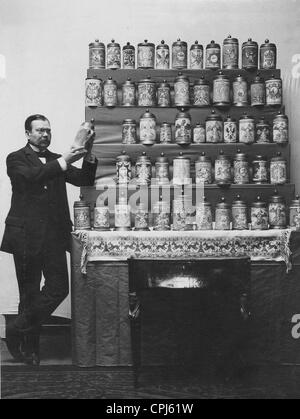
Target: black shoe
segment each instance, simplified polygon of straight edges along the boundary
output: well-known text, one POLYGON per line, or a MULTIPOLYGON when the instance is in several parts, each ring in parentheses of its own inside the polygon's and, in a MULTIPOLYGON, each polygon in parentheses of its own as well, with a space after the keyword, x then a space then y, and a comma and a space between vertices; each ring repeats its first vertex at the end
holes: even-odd
POLYGON ((16 362, 24 362, 24 355, 21 350, 21 346, 23 342, 23 338, 22 334, 12 327, 8 327, 6 331, 6 342, 7 348, 9 352, 16 362))

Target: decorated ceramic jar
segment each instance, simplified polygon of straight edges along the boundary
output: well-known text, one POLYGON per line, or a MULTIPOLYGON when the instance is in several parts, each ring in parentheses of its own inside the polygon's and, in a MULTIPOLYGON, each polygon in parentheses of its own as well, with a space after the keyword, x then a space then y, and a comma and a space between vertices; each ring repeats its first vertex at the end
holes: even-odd
POLYGON ((169 184, 169 163, 168 159, 163 152, 156 160, 155 166, 156 174, 156 179, 158 184, 161 185, 169 184))
POLYGON ((169 69, 170 67, 170 50, 168 45, 162 40, 160 45, 157 46, 156 51, 156 69, 165 70, 169 69))
POLYGON ((275 184, 281 185, 287 183, 287 162, 282 156, 280 152, 278 152, 276 157, 272 158, 270 164, 270 180, 271 184, 275 184))
POLYGON ((120 69, 121 67, 121 49, 120 44, 116 43, 113 39, 107 46, 107 68, 110 69, 120 69))
POLYGON ((247 144, 251 144, 255 142, 255 121, 253 117, 249 116, 245 113, 244 114, 240 119, 239 122, 239 142, 247 144))
POLYGON ((196 183, 197 185, 202 184, 212 184, 213 180, 213 170, 211 158, 207 156, 205 152, 203 152, 200 157, 196 160, 195 165, 195 169, 196 183))
POLYGON ((203 69, 203 60, 204 56, 203 47, 204 46, 200 45, 198 41, 194 41, 196 42, 191 46, 190 51, 190 69, 196 70, 203 69))
POLYGON ((185 230, 186 224, 187 213, 186 213, 184 201, 184 197, 182 196, 183 197, 179 197, 173 201, 173 230, 178 231, 180 231, 185 230))
POLYGON ((172 68, 175 69, 187 69, 187 55, 188 57, 187 48, 187 43, 178 39, 177 42, 173 43, 172 50, 172 68))
POLYGON ((238 39, 234 38, 233 39, 230 35, 224 40, 223 47, 223 69, 238 69, 239 67, 239 43, 238 39))
POLYGON ((190 144, 192 140, 192 135, 191 118, 190 114, 183 109, 181 109, 181 111, 176 115, 175 126, 175 142, 180 145, 190 144))
POLYGON ((127 197, 121 196, 119 200, 119 203, 115 205, 115 229, 118 231, 127 231, 131 230, 131 209, 130 205, 128 205, 127 201, 127 197))
POLYGON ((283 99, 282 94, 282 80, 281 78, 277 78, 273 75, 272 78, 265 81, 266 87, 266 104, 270 106, 281 106, 282 104, 283 99))
POLYGON ((127 43, 123 48, 123 69, 135 69, 136 64, 135 61, 135 47, 128 42, 127 43))
POLYGON ((206 65, 206 69, 215 70, 219 70, 221 67, 221 49, 220 45, 216 43, 212 40, 210 44, 207 45, 206 50, 206 60, 205 58, 206 65))
POLYGON ((90 208, 89 204, 85 201, 83 200, 83 196, 80 196, 80 201, 75 201, 74 204, 74 229, 77 230, 87 230, 91 229, 91 225, 90 208))
POLYGON ((240 75, 238 77, 234 79, 233 84, 233 105, 239 107, 248 106, 248 84, 246 79, 240 75))
POLYGON ((132 82, 131 78, 128 78, 126 82, 122 85, 122 105, 127 107, 134 106, 135 106, 136 102, 136 90, 135 83, 132 82))
POLYGON ((137 67, 141 69, 154 69, 155 59, 155 45, 152 43, 148 43, 147 39, 146 41, 145 39, 144 43, 139 43, 138 45, 137 60, 137 67))
POLYGON ((211 102, 210 95, 210 85, 208 81, 203 78, 205 77, 201 77, 200 79, 195 81, 193 88, 193 105, 199 107, 206 107, 210 106, 211 102))
POLYGON ((175 98, 174 101, 175 102, 175 106, 179 107, 184 106, 189 106, 190 104, 190 89, 189 78, 181 73, 180 72, 175 80, 174 87, 175 98))
POLYGON ((223 121, 221 116, 215 113, 215 111, 212 111, 212 112, 208 117, 206 120, 206 142, 209 143, 221 143, 223 140, 223 121))
POLYGON ((104 105, 108 107, 113 107, 117 106, 118 102, 117 91, 117 83, 111 79, 113 78, 111 77, 110 76, 104 84, 103 88, 104 104, 104 105))
POLYGON ((158 84, 157 89, 157 103, 158 107, 170 107, 171 105, 171 96, 170 85, 165 79, 162 83, 158 84))
POLYGON ((125 144, 136 144, 137 142, 137 130, 136 121, 132 119, 127 119, 123 121, 122 130, 122 143, 125 144))
POLYGON ((290 227, 295 228, 298 230, 300 229, 300 198, 298 194, 296 197, 291 203, 289 210, 289 223, 290 227))
POLYGON ((116 162, 117 179, 117 183, 120 185, 126 185, 131 182, 132 176, 132 166, 130 158, 126 153, 125 149, 121 155, 117 157, 116 162))
POLYGON ((156 117, 147 109, 145 113, 142 116, 140 120, 140 142, 145 145, 151 145, 155 144, 156 140, 156 117))
POLYGON ((199 144, 207 142, 206 141, 206 128, 204 123, 197 123, 193 130, 193 141, 195 144, 199 144))
POLYGON ((167 123, 168 122, 164 122, 161 124, 160 131, 160 143, 163 144, 167 144, 172 142, 172 129, 171 124, 167 123))
POLYGON ((224 197, 222 197, 221 202, 216 205, 215 220, 215 230, 230 230, 231 228, 231 208, 229 204, 226 201, 224 197))
POLYGON ((239 185, 248 184, 250 183, 250 174, 249 165, 246 154, 242 153, 239 149, 236 155, 235 155, 233 164, 234 174, 234 183, 239 185))
POLYGON ((98 107, 102 106, 103 100, 102 80, 97 78, 95 75, 94 77, 86 79, 85 88, 86 98, 85 103, 86 107, 98 107))
POLYGON ((138 106, 145 107, 155 107, 156 105, 156 84, 152 79, 151 81, 151 77, 147 77, 147 78, 138 82, 138 106))
POLYGON ((230 81, 229 79, 223 72, 219 72, 217 76, 214 78, 213 83, 213 105, 222 107, 225 106, 229 106, 230 104, 230 81))
POLYGON ((207 200, 205 196, 204 198, 204 202, 202 202, 197 205, 196 212, 196 222, 198 230, 203 230, 201 231, 208 230, 212 230, 213 228, 213 215, 211 203, 210 204, 207 200))
POLYGON ((170 206, 168 202, 164 201, 163 202, 161 197, 161 200, 155 203, 153 207, 153 227, 155 231, 166 231, 170 230, 170 206))
POLYGON ((135 216, 135 230, 138 231, 149 231, 149 214, 145 204, 141 203, 137 206, 135 216))
POLYGON ((191 184, 192 181, 191 176, 191 163, 190 158, 184 156, 182 152, 180 152, 179 156, 174 159, 173 162, 173 184, 176 185, 187 185, 191 184))
POLYGON ((270 199, 268 207, 269 217, 269 225, 271 229, 283 229, 287 228, 287 210, 284 198, 283 197, 279 195, 277 191, 275 191, 275 193, 270 199))
POLYGON ((274 43, 270 43, 267 39, 264 44, 261 45, 260 50, 260 69, 269 70, 276 69, 277 59, 277 48, 275 44, 274 43))
POLYGON ((144 185, 148 185, 151 183, 152 173, 152 164, 150 159, 146 154, 144 151, 140 157, 139 156, 136 162, 135 169, 137 184, 141 186, 144 185))
POLYGON ((263 184, 268 183, 268 162, 266 157, 262 156, 258 155, 260 156, 256 156, 252 163, 253 173, 252 181, 256 184, 263 184))
POLYGON ((256 127, 256 142, 260 144, 265 143, 270 143, 271 141, 271 131, 270 124, 266 121, 264 117, 263 117, 257 122, 256 127))
POLYGON ((256 70, 258 67, 258 58, 259 54, 258 49, 258 43, 249 38, 248 41, 243 43, 242 48, 242 68, 246 70, 256 70))
POLYGON ((248 210, 246 202, 243 201, 239 195, 238 195, 236 200, 232 203, 232 226, 233 230, 247 230, 248 228, 248 210))
POLYGON ((289 139, 289 122, 288 118, 283 112, 279 111, 276 117, 274 118, 273 123, 273 142, 276 143, 280 144, 284 144, 288 143, 289 139))
POLYGON ((238 127, 237 122, 235 119, 228 115, 226 119, 224 121, 224 142, 227 143, 237 143, 238 141, 238 127))
POLYGON ((251 84, 250 93, 251 91, 251 106, 264 106, 266 102, 266 88, 264 79, 257 75, 251 84))
POLYGON ((94 228, 95 230, 104 231, 108 231, 110 228, 110 213, 109 208, 108 206, 103 204, 99 206, 95 206, 94 211, 94 228))
POLYGON ((105 61, 106 57, 105 50, 105 45, 97 39, 96 38, 95 42, 89 44, 89 68, 92 69, 105 69, 105 61))
POLYGON ((267 203, 262 201, 260 196, 258 196, 256 201, 252 203, 251 208, 251 229, 254 230, 268 230, 269 226, 268 221, 268 212, 267 203))
POLYGON ((215 182, 219 185, 226 185, 230 184, 232 180, 231 161, 229 157, 230 156, 224 155, 224 151, 220 151, 220 155, 216 158, 215 163, 215 182))

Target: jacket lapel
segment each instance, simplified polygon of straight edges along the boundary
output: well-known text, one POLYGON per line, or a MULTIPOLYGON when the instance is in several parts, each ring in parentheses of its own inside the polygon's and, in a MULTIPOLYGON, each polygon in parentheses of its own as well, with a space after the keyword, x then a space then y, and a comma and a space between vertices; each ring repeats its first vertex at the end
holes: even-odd
MULTIPOLYGON (((35 166, 42 166, 44 165, 39 158, 35 152, 30 146, 31 145, 25 145, 27 146, 23 149, 28 160, 35 166)), ((53 153, 49 152, 49 162, 58 158, 58 155, 57 155, 53 153)))

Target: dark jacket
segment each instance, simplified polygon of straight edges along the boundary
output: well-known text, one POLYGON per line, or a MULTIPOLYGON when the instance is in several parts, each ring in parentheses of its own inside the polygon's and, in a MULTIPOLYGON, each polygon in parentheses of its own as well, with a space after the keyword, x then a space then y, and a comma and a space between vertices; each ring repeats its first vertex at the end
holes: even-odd
POLYGON ((5 252, 20 255, 34 256, 40 253, 46 238, 48 228, 59 230, 60 244, 69 251, 70 233, 72 229, 66 190, 66 182, 76 186, 90 186, 94 185, 97 163, 92 164, 84 161, 81 170, 71 165, 65 173, 57 160, 60 156, 49 152, 49 157, 46 164, 42 163, 29 145, 28 145, 20 150, 11 154, 7 158, 7 172, 12 184, 12 197, 11 208, 6 220, 6 226, 2 243, 1 250, 5 252))

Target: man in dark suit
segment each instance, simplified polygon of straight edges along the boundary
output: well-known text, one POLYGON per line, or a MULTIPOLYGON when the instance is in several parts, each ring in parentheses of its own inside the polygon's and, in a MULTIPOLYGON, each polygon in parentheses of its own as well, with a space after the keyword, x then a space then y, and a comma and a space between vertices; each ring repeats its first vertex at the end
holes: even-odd
POLYGON ((97 161, 91 154, 94 135, 92 129, 88 132, 86 148, 75 146, 61 156, 47 150, 51 143, 51 128, 48 119, 42 115, 33 115, 25 121, 25 130, 28 143, 24 148, 9 155, 7 159, 7 172, 12 184, 12 197, 11 208, 7 217, 5 231, 1 247, 2 252, 13 253, 20 296, 19 313, 15 320, 7 326, 6 338, 7 346, 14 358, 31 365, 39 365, 39 341, 40 327, 66 297, 69 291, 66 253, 69 249, 72 224, 70 217, 66 188, 66 181, 76 186, 90 186, 94 184, 97 165, 97 161), (80 170, 71 164, 83 158, 83 164, 80 170), (45 279, 45 286, 41 289, 42 273, 45 279))

